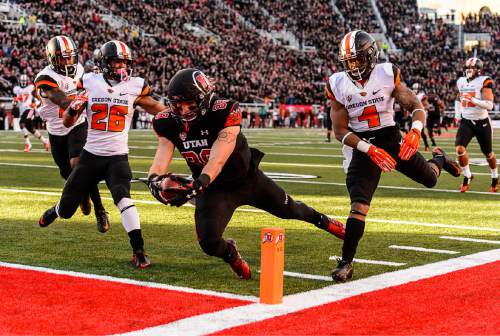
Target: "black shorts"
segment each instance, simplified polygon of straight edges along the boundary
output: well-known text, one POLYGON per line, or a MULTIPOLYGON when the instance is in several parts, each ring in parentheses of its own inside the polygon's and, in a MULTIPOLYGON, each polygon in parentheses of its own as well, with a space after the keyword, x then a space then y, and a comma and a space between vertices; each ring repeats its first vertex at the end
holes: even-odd
POLYGON ((128 160, 128 155, 100 156, 95 155, 83 150, 78 163, 71 173, 65 184, 58 210, 61 217, 65 218, 69 218, 73 215, 84 196, 89 194, 91 186, 94 186, 101 181, 104 180, 112 195, 115 205, 123 198, 130 198, 130 194, 132 174, 128 160))
POLYGON ((471 140, 475 136, 479 144, 482 152, 485 156, 489 155, 492 151, 492 137, 493 133, 489 117, 485 119, 479 120, 474 121, 466 119, 462 119, 460 122, 455 141, 455 146, 460 146, 467 147, 471 140))
POLYGON ((295 201, 279 186, 270 178, 265 175, 259 168, 252 174, 242 180, 239 186, 231 189, 213 188, 209 188, 202 194, 196 198, 195 222, 198 240, 208 240, 219 239, 222 235, 230 220, 234 212, 239 206, 250 205, 263 210, 276 216, 282 218, 292 218, 301 219, 298 214, 306 204, 295 201))
POLYGON ((77 157, 79 157, 85 144, 87 135, 87 123, 85 122, 73 128, 68 134, 61 136, 53 135, 49 133, 49 139, 51 147, 51 153, 55 162, 59 168, 62 177, 67 179, 71 170, 70 159, 77 157))
POLYGON ((440 127, 440 116, 429 116, 427 119, 426 123, 427 129, 432 130, 432 129, 436 129, 440 127))
MULTIPOLYGON (((400 149, 399 143, 402 139, 399 129, 394 126, 372 131, 355 133, 359 137, 388 152, 397 162, 395 169, 415 181, 431 188, 436 182, 436 175, 434 171, 423 156, 418 152, 407 161, 401 160, 398 156, 400 149)), ((369 205, 380 180, 381 170, 376 164, 372 162, 368 155, 355 149, 349 150, 345 153, 346 159, 344 163, 347 170, 346 185, 351 199, 351 203, 356 202, 363 203, 369 205)))
POLYGON ((24 125, 24 126, 29 132, 34 133, 36 129, 34 126, 34 111, 31 109, 27 109, 29 110, 25 110, 21 115, 20 119, 20 123, 24 125))

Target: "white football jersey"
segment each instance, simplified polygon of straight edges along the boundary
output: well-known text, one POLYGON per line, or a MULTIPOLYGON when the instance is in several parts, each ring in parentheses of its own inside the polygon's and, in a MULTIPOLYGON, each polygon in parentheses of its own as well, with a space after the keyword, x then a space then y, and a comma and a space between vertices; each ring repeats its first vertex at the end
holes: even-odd
POLYGON ((77 84, 84 72, 82 64, 78 64, 76 74, 74 78, 64 76, 54 71, 50 66, 46 66, 35 78, 35 83, 38 95, 41 99, 41 104, 37 111, 46 122, 48 132, 53 135, 62 136, 67 134, 76 126, 84 122, 86 117, 82 115, 72 127, 68 128, 63 125, 62 118, 64 110, 47 98, 39 86, 45 85, 57 87, 69 97, 75 96, 77 93, 77 84))
MULTIPOLYGON (((479 76, 469 82, 465 77, 460 77, 457 81, 457 86, 459 93, 460 97, 474 97, 478 99, 482 99, 481 90, 488 85, 491 85, 493 82, 491 78, 487 76, 479 76)), ((461 112, 462 118, 473 120, 478 120, 488 118, 488 111, 485 109, 477 106, 471 102, 461 102, 461 112)))
POLYGON ((375 65, 369 78, 365 83, 364 87, 358 86, 351 80, 345 72, 339 72, 332 75, 328 81, 327 90, 329 98, 337 101, 347 109, 349 117, 349 127, 356 132, 362 132, 375 130, 395 125, 394 116, 394 99, 391 95, 400 76, 394 73, 392 63, 384 63, 375 65))
POLYGON ((149 92, 149 88, 145 83, 145 79, 138 77, 131 77, 128 81, 123 81, 111 87, 104 78, 102 73, 98 74, 94 73, 87 73, 81 78, 82 86, 88 91, 88 103, 86 111, 89 126, 88 131, 87 140, 84 149, 92 154, 100 156, 107 156, 128 154, 128 134, 133 116, 134 110, 134 103, 138 97, 149 92))
POLYGON ((34 102, 34 98, 32 93, 34 89, 34 85, 31 84, 26 87, 22 88, 19 86, 14 87, 13 92, 16 98, 20 112, 20 114, 24 113, 26 110, 33 109, 32 105, 34 102))

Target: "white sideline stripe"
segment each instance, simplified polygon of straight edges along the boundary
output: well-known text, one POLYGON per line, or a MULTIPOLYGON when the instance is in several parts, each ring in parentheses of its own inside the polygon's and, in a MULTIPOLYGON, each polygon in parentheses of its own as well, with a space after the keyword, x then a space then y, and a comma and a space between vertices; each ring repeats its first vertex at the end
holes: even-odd
POLYGON ((167 324, 126 333, 121 335, 204 335, 243 325, 297 312, 306 309, 330 303, 365 293, 371 292, 445 274, 456 271, 493 262, 500 260, 500 249, 496 249, 424 265, 378 275, 341 284, 336 284, 319 289, 283 297, 283 303, 278 305, 269 305, 257 303, 223 310, 217 312, 199 315, 176 321, 167 324))
POLYGON ((473 238, 462 237, 446 236, 441 236, 438 238, 444 239, 461 241, 474 242, 483 243, 496 244, 500 244, 500 241, 496 240, 477 239, 473 238))
MULTIPOLYGON (((329 282, 333 281, 332 277, 330 276, 326 276, 310 274, 293 272, 288 271, 284 271, 283 274, 285 276, 294 277, 299 278, 312 280, 329 281, 329 282)), ((258 270, 259 273, 261 273, 261 270, 258 270)))
POLYGON ((185 287, 175 286, 159 283, 142 281, 124 278, 120 278, 109 276, 100 275, 71 271, 52 269, 43 267, 33 266, 3 262, 0 261, 0 267, 4 267, 41 272, 52 274, 65 275, 82 278, 120 283, 152 288, 155 288, 188 293, 215 296, 224 298, 235 299, 253 302, 258 302, 258 298, 254 296, 241 295, 228 293, 217 292, 209 290, 202 290, 185 287))
MULTIPOLYGON (((357 263, 374 264, 378 265, 393 266, 397 267, 406 265, 406 263, 395 262, 383 261, 374 260, 362 259, 354 258, 353 261, 357 263)), ((340 258, 340 256, 335 256, 335 255, 329 257, 329 260, 336 260, 340 258)))
MULTIPOLYGON (((368 218, 367 221, 378 222, 383 223, 403 225, 410 225, 430 227, 438 227, 455 229, 459 229, 479 231, 485 231, 500 232, 500 228, 483 227, 469 226, 446 224, 436 223, 430 223, 411 221, 393 220, 372 218, 368 218)), ((62 194, 59 192, 51 192, 31 190, 18 189, 4 188, 0 188, 0 191, 7 192, 18 193, 41 194, 39 195, 56 196, 58 197, 62 194)), ((164 206, 157 201, 153 201, 141 200, 133 199, 134 203, 155 205, 164 206)), ((268 213, 263 210, 257 209, 242 209, 240 208, 235 210, 239 212, 268 213)), ((327 215, 333 217, 340 219, 346 219, 348 216, 343 216, 327 215)), ((100 197, 103 199, 108 200, 112 200, 112 197, 100 197)), ((190 207, 195 207, 188 203, 183 206, 190 207)))
MULTIPOLYGON (((443 189, 431 188, 409 187, 393 186, 379 185, 378 188, 388 189, 405 190, 427 191, 436 192, 459 193, 461 192, 458 190, 443 189)), ((328 185, 332 185, 341 186, 345 187, 345 183, 333 182, 329 182, 309 181, 284 179, 274 178, 273 181, 284 182, 305 184, 328 185)), ((263 162, 260 164, 269 165, 300 166, 311 167, 321 167, 338 168, 342 168, 342 166, 332 165, 319 165, 297 164, 280 163, 270 162, 263 162)), ((4 162, 0 162, 0 165, 11 166, 36 167, 59 169, 55 166, 41 165, 30 164, 14 163, 4 162)), ((480 194, 500 196, 500 193, 489 192, 473 191, 467 191, 468 194, 480 194)), ((474 171, 473 175, 491 175, 488 173, 475 173, 474 171)), ((141 158, 150 158, 143 156, 130 156, 128 157, 141 158)), ((133 171, 133 173, 142 173, 146 174, 148 172, 137 171, 133 171)), ((173 158, 173 160, 183 160, 185 159, 179 158, 173 158)))
POLYGON ((396 249, 407 250, 425 252, 433 253, 450 254, 459 254, 460 252, 448 250, 434 249, 425 248, 412 246, 404 246, 394 245, 390 245, 389 248, 396 249))

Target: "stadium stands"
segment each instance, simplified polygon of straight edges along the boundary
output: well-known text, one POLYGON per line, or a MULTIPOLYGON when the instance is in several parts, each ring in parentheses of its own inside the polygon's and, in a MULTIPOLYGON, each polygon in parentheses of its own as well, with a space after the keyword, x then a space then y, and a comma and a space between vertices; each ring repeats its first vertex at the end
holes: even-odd
MULTIPOLYGON (((160 96, 164 96, 169 79, 179 68, 190 66, 201 68, 216 79, 219 92, 245 102, 258 101, 266 97, 280 102, 311 103, 323 104, 324 100, 322 86, 328 75, 336 69, 337 47, 339 41, 346 31, 359 28, 374 32, 381 31, 369 1, 330 0, 287 1, 285 5, 271 0, 236 0, 232 1, 212 0, 187 1, 129 0, 76 0, 71 2, 58 0, 16 0, 31 17, 26 24, 0 25, 0 96, 8 95, 19 74, 24 72, 33 77, 45 64, 44 45, 52 35, 65 34, 72 36, 81 48, 81 62, 91 69, 94 50, 107 40, 119 39, 129 44, 136 54, 135 73, 145 77, 150 81, 153 91, 160 96), (269 39, 266 34, 284 30, 295 37, 299 46, 311 46, 310 53, 288 47, 286 41, 269 39), (122 26, 107 22, 103 18, 110 13, 129 23, 122 26), (332 6, 334 2, 343 19, 332 6), (35 20, 48 25, 34 25, 35 20), (143 36, 136 27, 150 35, 143 36), (69 17, 63 13, 79 13, 69 17)), ((409 84, 420 82, 428 92, 436 92, 445 99, 447 106, 451 109, 455 95, 454 81, 461 75, 462 64, 468 55, 458 48, 457 27, 442 20, 420 16, 415 0, 393 1, 377 0, 376 4, 387 27, 387 37, 392 39, 400 52, 390 54, 390 60, 401 68, 404 80, 409 84)), ((499 82, 500 15, 470 15, 465 18, 463 28, 465 32, 491 32, 494 49, 487 51, 481 50, 478 55, 485 60, 487 74, 496 75, 495 82, 499 82)))

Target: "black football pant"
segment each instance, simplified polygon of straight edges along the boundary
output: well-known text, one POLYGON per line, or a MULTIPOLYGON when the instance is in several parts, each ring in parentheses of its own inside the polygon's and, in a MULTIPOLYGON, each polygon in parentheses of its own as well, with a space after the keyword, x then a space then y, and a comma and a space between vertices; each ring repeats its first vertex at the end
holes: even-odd
POLYGON ((259 169, 256 173, 246 178, 240 186, 230 190, 217 188, 208 190, 196 198, 195 222, 197 234, 200 246, 206 254, 224 259, 227 262, 232 262, 237 255, 233 245, 227 243, 222 236, 235 210, 242 205, 250 205, 263 210, 283 219, 296 219, 315 224, 321 219, 321 215, 312 208, 301 202, 293 200, 285 191, 259 169))
MULTIPOLYGON (((393 157, 396 161, 396 169, 403 174, 415 181, 429 188, 435 187, 437 180, 437 175, 427 160, 418 152, 406 161, 401 160, 398 156, 400 149, 401 135, 397 127, 387 127, 376 131, 355 133, 361 138, 364 139, 374 145, 383 149, 393 157)), ((347 169, 346 185, 350 195, 351 203, 358 202, 369 205, 380 180, 381 170, 366 154, 354 149, 347 169)), ((437 163, 437 166, 441 168, 442 164, 437 163)))
POLYGON ((71 218, 75 212, 82 200, 89 192, 92 186, 96 186, 101 180, 105 180, 108 188, 112 195, 115 205, 123 198, 130 198, 130 182, 132 175, 127 155, 103 156, 97 156, 83 150, 80 156, 79 162, 72 172, 67 180, 57 209, 58 215, 62 218, 71 218))
MULTIPOLYGON (((73 128, 67 135, 61 136, 49 134, 49 141, 51 145, 51 153, 55 162, 59 169, 60 174, 66 181, 73 170, 69 161, 75 157, 79 157, 86 142, 87 132, 88 127, 86 121, 73 128)), ((103 207, 99 191, 97 184, 90 186, 89 193, 95 209, 103 209, 103 207)))

